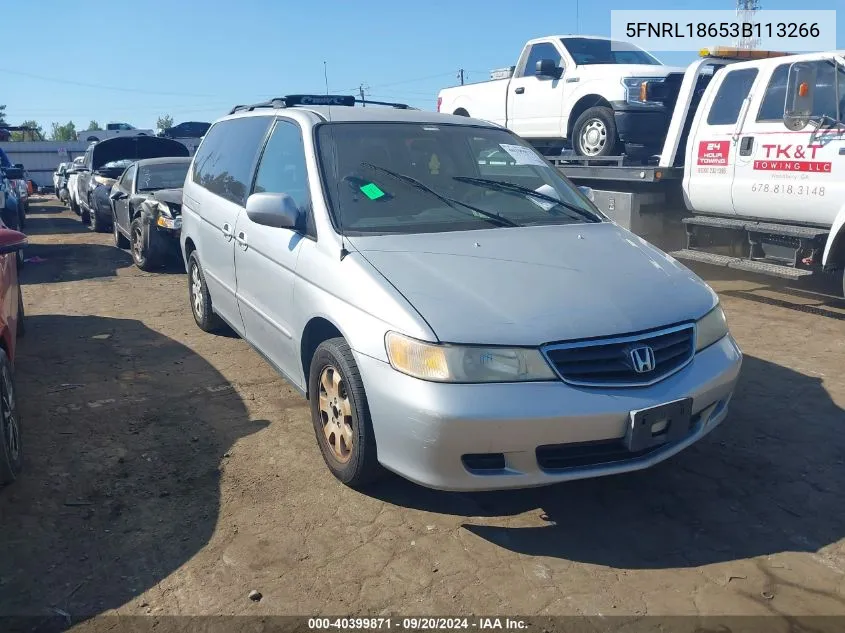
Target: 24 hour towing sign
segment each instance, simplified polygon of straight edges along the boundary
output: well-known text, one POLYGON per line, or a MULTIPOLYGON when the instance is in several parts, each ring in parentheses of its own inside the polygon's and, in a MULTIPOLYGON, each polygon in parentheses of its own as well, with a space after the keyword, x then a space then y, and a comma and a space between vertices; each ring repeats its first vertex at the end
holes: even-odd
POLYGON ((823 173, 831 173, 833 164, 829 161, 816 161, 817 153, 823 145, 777 144, 762 144, 762 148, 765 158, 754 160, 753 170, 823 173))

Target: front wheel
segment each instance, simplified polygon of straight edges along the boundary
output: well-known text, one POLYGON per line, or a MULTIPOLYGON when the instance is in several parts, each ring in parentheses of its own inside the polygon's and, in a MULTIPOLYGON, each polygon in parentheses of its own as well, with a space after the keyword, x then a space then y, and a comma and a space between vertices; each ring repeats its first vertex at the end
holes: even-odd
POLYGON ((14 482, 22 470, 22 452, 19 415, 18 414, 16 396, 11 364, 5 351, 0 348, 0 485, 8 484, 14 482))
POLYGON ((614 115, 611 107, 597 106, 588 109, 578 117, 573 128, 572 143, 576 154, 587 157, 598 157, 615 155, 619 146, 614 115))
POLYGON ((107 232, 109 227, 103 220, 100 216, 96 210, 96 208, 92 208, 89 217, 89 227, 92 231, 96 232, 101 233, 107 232))
POLYGON ((376 443, 363 383, 350 348, 344 338, 334 338, 320 343, 311 361, 309 376, 309 395, 312 419, 317 441, 326 464, 334 476, 344 484, 353 488, 360 488, 376 480, 382 472, 377 459, 376 443))
POLYGON ((117 221, 116 216, 113 215, 112 221, 112 225, 114 241, 116 247, 120 249, 125 249, 129 247, 130 243, 128 239, 120 232, 117 221))
POLYGON ((150 271, 156 268, 159 264, 157 251, 154 247, 154 236, 150 234, 149 228, 145 225, 140 217, 136 217, 132 222, 130 226, 130 238, 131 252, 135 263, 138 268, 145 271, 150 271))

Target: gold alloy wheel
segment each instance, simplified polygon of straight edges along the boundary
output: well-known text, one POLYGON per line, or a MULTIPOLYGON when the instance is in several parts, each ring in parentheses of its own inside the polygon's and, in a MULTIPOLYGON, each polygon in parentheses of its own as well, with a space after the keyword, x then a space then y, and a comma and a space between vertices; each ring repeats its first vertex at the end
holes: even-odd
POLYGON ((349 461, 352 455, 353 443, 352 409, 346 386, 338 369, 330 365, 322 370, 319 383, 319 409, 325 438, 328 446, 332 452, 335 459, 341 463, 345 463, 349 461))

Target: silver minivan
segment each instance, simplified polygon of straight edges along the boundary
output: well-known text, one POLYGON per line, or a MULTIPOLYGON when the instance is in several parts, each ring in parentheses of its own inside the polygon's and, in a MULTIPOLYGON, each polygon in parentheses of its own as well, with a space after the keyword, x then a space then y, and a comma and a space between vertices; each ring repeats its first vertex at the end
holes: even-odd
POLYGON ((636 470, 656 464, 698 441, 725 419, 743 355, 730 335, 717 296, 701 279, 672 258, 608 219, 577 189, 528 144, 508 130, 488 122, 397 107, 356 107, 352 97, 299 95, 236 109, 213 124, 196 152, 184 186, 181 243, 187 269, 190 304, 198 326, 207 332, 228 324, 308 398, 318 443, 330 471, 347 486, 363 486, 386 468, 425 486, 449 491, 525 487, 636 470))

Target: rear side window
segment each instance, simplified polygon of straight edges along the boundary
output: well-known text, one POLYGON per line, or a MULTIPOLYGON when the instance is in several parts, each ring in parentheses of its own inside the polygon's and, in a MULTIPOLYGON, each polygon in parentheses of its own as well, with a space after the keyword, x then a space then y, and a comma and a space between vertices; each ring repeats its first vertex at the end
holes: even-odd
POLYGON ((194 160, 192 176, 193 181, 213 193, 239 205, 244 205, 249 187, 252 173, 256 158, 272 119, 266 116, 259 116, 226 120, 212 126, 198 150, 194 160))
POLYGON ((707 120, 707 125, 728 125, 736 123, 743 102, 748 95, 758 73, 757 68, 728 71, 719 87, 710 109, 707 120))

